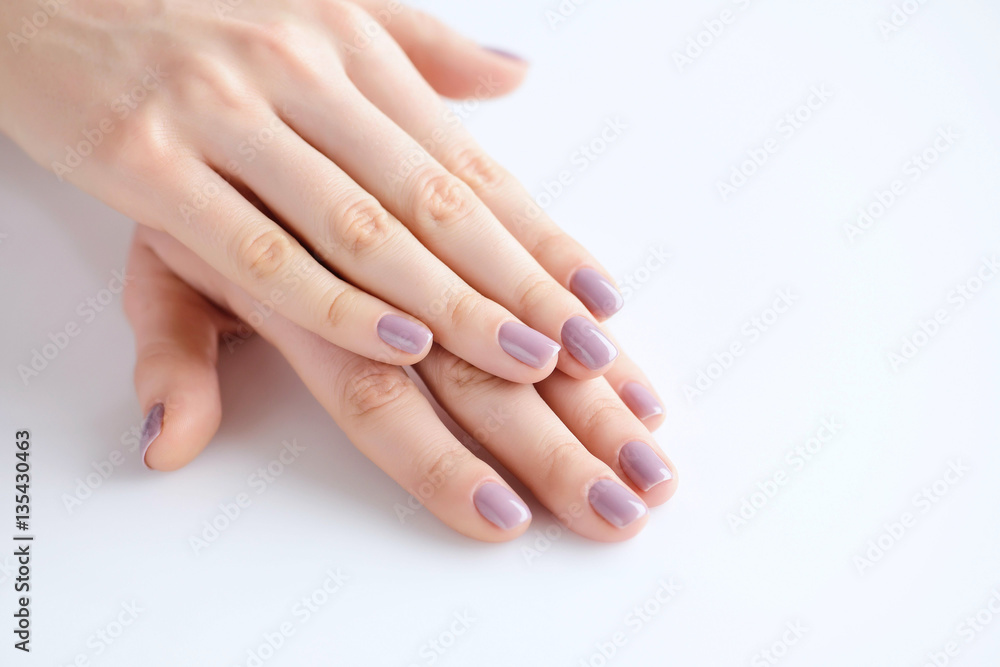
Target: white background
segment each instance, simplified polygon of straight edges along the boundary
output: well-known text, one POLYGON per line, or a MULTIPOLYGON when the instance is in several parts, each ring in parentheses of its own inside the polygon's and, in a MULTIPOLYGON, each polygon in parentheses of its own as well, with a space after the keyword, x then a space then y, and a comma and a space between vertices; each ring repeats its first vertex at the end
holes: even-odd
MULTIPOLYGON (((681 469, 681 489, 635 540, 619 545, 594 544, 565 531, 536 503, 530 532, 510 545, 485 545, 459 537, 423 510, 401 523, 393 509, 409 497, 353 448, 272 349, 258 340, 222 360, 225 424, 210 448, 190 467, 170 475, 148 472, 124 442, 141 418, 131 385, 132 341, 118 301, 86 325, 75 309, 123 266, 131 223, 38 168, 6 141, 0 142, 0 306, 0 432, 9 444, 16 429, 30 428, 33 436, 34 652, 28 658, 11 649, 12 559, 1 549, 2 664, 67 665, 81 655, 100 665, 240 665, 285 621, 295 632, 265 665, 426 665, 430 640, 447 642, 455 614, 469 614, 470 626, 434 665, 602 665, 600 646, 619 632, 625 638, 608 665, 764 665, 758 652, 781 640, 788 622, 806 628, 779 665, 920 665, 952 640, 960 651, 948 664, 983 667, 1000 661, 1000 615, 970 637, 959 626, 1000 591, 1000 277, 958 308, 953 291, 1000 251, 1000 9, 988 0, 927 3, 887 39, 877 25, 892 14, 891 1, 793 2, 584 2, 554 27, 544 15, 558 0, 485 3, 438 0, 421 4, 476 39, 524 54, 535 65, 522 91, 472 112, 469 124, 486 147, 538 194, 565 169, 574 181, 548 208, 618 276, 642 283, 612 327, 666 398, 668 421, 656 436, 681 469), (83 332, 26 387, 15 370, 70 321, 82 322, 83 332), (197 556, 188 543, 227 501, 249 491, 253 505, 197 556), (896 178, 907 190, 873 226, 851 242, 844 228, 896 178), (259 496, 247 480, 292 438, 308 450, 259 496), (771 136, 778 145, 766 164, 724 202, 717 185, 771 136), (737 19, 682 71, 673 55, 725 8, 737 19), (949 319, 912 359, 894 371, 888 356, 941 308, 949 319), (725 348, 740 340, 746 349, 702 396, 689 400, 683 393, 725 348), (917 181, 904 174, 904 163, 932 145, 939 128, 952 128, 960 137, 917 181), (304 624, 293 608, 338 568, 350 581, 304 624), (776 124, 805 101, 812 86, 825 86, 833 96, 789 139, 776 124), (619 117, 628 127, 585 172, 573 163, 576 151, 619 117), (127 460, 70 513, 63 501, 117 449, 127 460), (754 342, 743 332, 783 288, 796 296, 794 306, 754 342), (785 456, 815 433, 825 417, 843 426, 800 471, 785 456), (728 517, 779 470, 788 481, 736 531, 728 517), (100 656, 93 637, 133 601, 143 611, 100 656), (913 497, 947 473, 951 461, 969 469, 926 510, 913 497), (898 540, 882 533, 907 511, 916 519, 898 540), (868 568, 858 563, 879 537, 889 550, 868 568), (642 268, 657 247, 672 258, 651 275, 642 268), (682 588, 668 603, 654 601, 662 579, 682 588), (633 608, 646 604, 648 620, 636 624, 633 608)), ((2 516, 10 516, 14 449, 8 444, 0 468, 2 516)))

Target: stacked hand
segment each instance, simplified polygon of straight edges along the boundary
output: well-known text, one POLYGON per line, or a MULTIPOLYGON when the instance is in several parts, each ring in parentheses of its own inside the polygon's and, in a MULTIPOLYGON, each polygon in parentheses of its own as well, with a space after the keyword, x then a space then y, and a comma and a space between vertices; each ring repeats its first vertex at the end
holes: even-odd
MULTIPOLYGON (((0 126, 39 163, 142 223, 132 247, 126 308, 137 337, 136 387, 147 414, 144 459, 151 468, 173 470, 191 460, 213 436, 221 417, 215 364, 220 336, 246 322, 276 346, 355 444, 448 525, 484 541, 509 539, 524 531, 531 513, 500 476, 453 438, 400 366, 413 364, 441 405, 574 531, 602 541, 628 538, 644 526, 647 505, 663 503, 674 491, 677 476, 648 432, 662 420, 662 410, 646 379, 598 324, 623 305, 605 270, 536 206, 527 191, 479 148, 438 96, 486 98, 513 90, 526 72, 524 62, 480 47, 394 0, 219 0, 98 0, 62 6, 32 37, 15 40, 0 58, 0 89, 18 91, 0 99, 0 126), (511 417, 482 426, 486 415, 500 406, 511 417)), ((32 0, 7 0, 0 9, 0 29, 16 34, 20 19, 38 10, 32 0)))

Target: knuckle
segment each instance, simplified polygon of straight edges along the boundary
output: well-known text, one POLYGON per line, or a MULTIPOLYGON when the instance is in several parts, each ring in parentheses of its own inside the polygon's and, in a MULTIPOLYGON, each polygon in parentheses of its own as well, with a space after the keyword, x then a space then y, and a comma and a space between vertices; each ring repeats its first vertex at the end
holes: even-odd
POLYGON ((473 324, 482 320, 485 300, 476 293, 469 291, 461 291, 449 297, 447 308, 448 319, 451 326, 457 330, 473 324))
POLYGON ((446 227, 457 226, 471 214, 475 205, 466 184, 451 174, 437 173, 423 178, 416 190, 417 195, 415 219, 423 226, 432 227, 446 227))
POLYGON ((238 113, 242 118, 253 104, 253 95, 234 67, 213 56, 200 53, 186 55, 175 67, 178 74, 172 83, 173 89, 178 97, 180 103, 191 108, 203 108, 208 103, 222 109, 238 113))
POLYGON ((506 176, 504 169, 494 160, 479 148, 468 148, 461 150, 454 159, 452 172, 458 177, 474 189, 483 188, 496 188, 502 185, 506 176))
POLYGON ((563 289, 559 285, 549 278, 536 275, 529 275, 520 282, 515 291, 518 308, 520 313, 528 313, 535 312, 538 307, 550 306, 554 303, 560 303, 563 289))
POLYGON ((290 238, 285 234, 283 230, 270 228, 258 233, 246 235, 242 237, 237 248, 238 260, 247 276, 257 282, 273 282, 289 264, 294 254, 294 247, 290 238))
POLYGON ((583 432, 591 434, 599 432, 622 416, 621 405, 618 399, 600 398, 587 403, 587 407, 582 417, 583 432))
POLYGON ((329 303, 325 315, 325 321, 330 327, 337 328, 350 319, 355 314, 357 303, 356 296, 350 289, 342 288, 335 288, 325 301, 329 303))
POLYGON ((329 222, 328 228, 333 229, 340 228, 340 238, 344 246, 353 256, 364 257, 386 244, 393 236, 395 227, 387 212, 376 200, 367 197, 348 206, 346 210, 331 215, 339 220, 329 222))
POLYGON ((566 439, 565 435, 556 435, 556 440, 542 452, 539 467, 545 482, 556 482, 566 479, 568 470, 579 463, 581 455, 581 449, 579 445, 566 439))
POLYGON ((335 29, 342 33, 354 33, 360 30, 368 32, 378 30, 381 26, 368 12, 356 3, 339 0, 325 3, 324 10, 328 20, 335 29))
POLYGON ((310 59, 309 52, 317 42, 316 35, 305 25, 297 21, 285 19, 279 19, 266 22, 247 24, 241 37, 248 51, 259 56, 259 62, 270 63, 278 63, 286 74, 310 76, 315 74, 308 66, 310 59))
POLYGON ((439 373, 440 380, 439 385, 447 390, 457 393, 467 393, 475 391, 487 391, 504 385, 505 381, 474 366, 465 360, 455 356, 451 357, 440 362, 439 373))
POLYGON ((386 366, 370 360, 360 358, 345 367, 343 374, 344 379, 342 394, 348 413, 356 417, 365 417, 378 414, 386 409, 390 409, 402 402, 414 388, 412 381, 398 368, 386 366))
POLYGON ((170 170, 181 154, 165 132, 156 130, 154 123, 137 114, 123 122, 114 137, 114 141, 108 141, 107 148, 115 162, 132 177, 145 182, 155 178, 170 170))
POLYGON ((450 478, 456 473, 459 468, 467 459, 466 450, 453 449, 442 447, 429 447, 417 459, 415 463, 417 486, 411 493, 416 497, 426 500, 450 478))

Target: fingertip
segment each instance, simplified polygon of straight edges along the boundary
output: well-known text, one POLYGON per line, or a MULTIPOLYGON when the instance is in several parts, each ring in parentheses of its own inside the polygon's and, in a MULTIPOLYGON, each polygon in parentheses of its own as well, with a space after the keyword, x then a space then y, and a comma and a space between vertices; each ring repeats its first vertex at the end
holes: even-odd
POLYGON ((176 471, 191 462, 207 445, 218 430, 221 420, 221 406, 217 392, 212 396, 204 393, 196 394, 178 392, 157 403, 149 410, 143 424, 140 449, 142 461, 147 469, 162 472, 176 471))

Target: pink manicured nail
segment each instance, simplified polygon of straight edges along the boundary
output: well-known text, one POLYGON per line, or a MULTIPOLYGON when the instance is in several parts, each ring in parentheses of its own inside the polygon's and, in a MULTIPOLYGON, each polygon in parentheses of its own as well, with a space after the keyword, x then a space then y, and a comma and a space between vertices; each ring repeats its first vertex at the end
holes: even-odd
POLYGON ((637 382, 629 382, 623 386, 620 395, 623 400, 632 412, 641 420, 645 420, 658 415, 664 414, 664 409, 662 405, 652 393, 645 387, 637 382))
POLYGON ((648 512, 648 508, 642 500, 628 489, 618 483, 608 480, 599 480, 590 489, 588 493, 588 499, 594 510, 615 527, 623 528, 644 516, 648 512))
POLYGON ((624 305, 624 299, 615 286, 596 270, 584 267, 574 273, 569 286, 571 290, 595 316, 606 319, 618 312, 624 305))
POLYGON ((474 504, 482 516, 501 529, 508 530, 515 528, 531 518, 530 510, 518 497, 503 485, 493 482, 487 482, 480 487, 473 496, 474 504))
POLYGON ((164 404, 158 403, 150 409, 145 418, 142 426, 140 440, 140 447, 143 464, 150 469, 145 460, 147 450, 160 433, 162 429, 162 423, 164 415, 164 404))
POLYGON ((511 356, 521 362, 536 369, 544 368, 561 349, 560 345, 546 336, 518 322, 507 322, 501 326, 498 335, 498 341, 503 350, 511 356))
POLYGON ((562 341, 566 348, 578 361, 591 370, 596 370, 609 364, 618 356, 619 352, 617 348, 604 334, 601 329, 586 318, 581 316, 575 316, 566 321, 561 332, 562 341))
POLYGON ((672 479, 672 474, 667 466, 659 456, 645 443, 638 441, 633 441, 626 444, 619 453, 619 461, 624 472, 635 485, 644 491, 648 491, 658 484, 672 479))
POLYGON ((393 347, 409 354, 417 354, 423 351, 432 340, 432 332, 424 326, 397 315, 387 314, 380 319, 377 325, 377 333, 384 342, 393 347))

